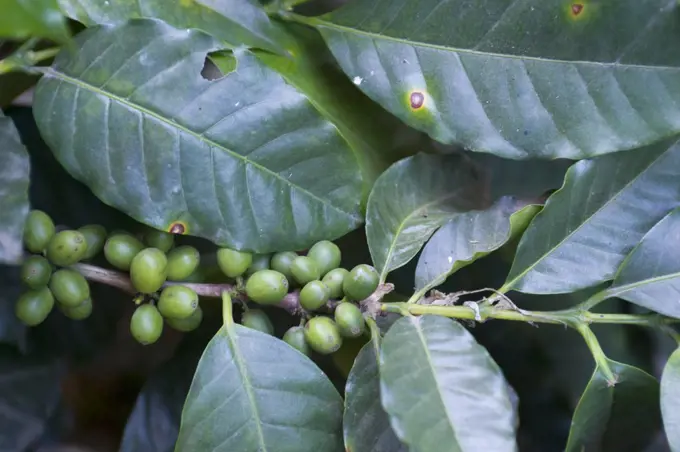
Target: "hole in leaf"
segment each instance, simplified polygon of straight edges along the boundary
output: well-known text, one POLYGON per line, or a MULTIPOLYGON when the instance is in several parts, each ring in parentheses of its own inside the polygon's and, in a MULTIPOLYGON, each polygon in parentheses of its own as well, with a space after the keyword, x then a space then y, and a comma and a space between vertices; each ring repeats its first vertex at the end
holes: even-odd
POLYGON ((236 70, 237 62, 232 52, 225 50, 208 54, 204 62, 203 68, 201 72, 202 77, 208 80, 213 81, 219 79, 236 70))

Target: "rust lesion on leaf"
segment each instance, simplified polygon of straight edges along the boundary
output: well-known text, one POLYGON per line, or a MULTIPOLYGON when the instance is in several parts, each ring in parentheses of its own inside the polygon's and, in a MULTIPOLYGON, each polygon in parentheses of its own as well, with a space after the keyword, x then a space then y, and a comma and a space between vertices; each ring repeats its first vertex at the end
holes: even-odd
POLYGON ((168 226, 167 231, 172 234, 184 235, 188 233, 188 228, 187 224, 181 221, 174 221, 168 226))
POLYGON ((415 90, 417 91, 412 91, 409 95, 409 105, 412 110, 418 110, 424 107, 425 103, 425 93, 415 90))

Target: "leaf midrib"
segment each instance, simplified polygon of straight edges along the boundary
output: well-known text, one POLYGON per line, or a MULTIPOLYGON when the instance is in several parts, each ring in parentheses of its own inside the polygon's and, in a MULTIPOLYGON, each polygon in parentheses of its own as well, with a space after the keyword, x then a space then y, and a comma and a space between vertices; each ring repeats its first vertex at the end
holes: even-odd
POLYGON ((429 367, 432 371, 432 375, 438 395, 452 433, 456 441, 458 447, 460 447, 460 443, 454 427, 453 418, 452 420, 444 402, 444 396, 439 381, 435 376, 433 360, 421 327, 422 317, 409 317, 409 321, 414 327, 425 352, 425 357, 429 367))
MULTIPOLYGON (((386 255, 385 261, 385 265, 382 270, 380 276, 380 280, 384 282, 386 277, 393 269, 388 270, 390 261, 396 247, 397 239, 401 234, 407 222, 419 212, 428 207, 434 204, 437 204, 451 198, 458 196, 458 190, 453 194, 448 194, 440 198, 437 198, 424 204, 413 210, 399 223, 399 226, 395 232, 394 239, 391 244, 386 255)), ((461 212, 457 212, 446 215, 446 221, 450 221, 455 216, 461 212)), ((435 230, 442 225, 440 223, 439 226, 434 226, 432 230, 435 230)))
POLYGON ((624 285, 616 286, 616 279, 611 287, 607 289, 608 298, 618 296, 630 291, 640 288, 642 286, 644 286, 678 278, 680 278, 680 271, 664 275, 648 278, 638 281, 630 283, 624 285))
POLYGON ((261 447, 261 452, 266 452, 268 451, 264 436, 262 429, 260 415, 252 388, 252 384, 242 356, 239 348, 234 337, 238 334, 235 330, 233 320, 225 325, 226 331, 226 335, 229 341, 230 347, 234 357, 234 362, 244 382, 243 387, 246 393, 254 417, 258 441, 261 447))
POLYGON ((50 67, 45 73, 45 76, 53 75, 55 77, 92 93, 103 96, 149 116, 169 126, 177 129, 209 145, 222 150, 234 158, 241 160, 247 165, 251 165, 260 171, 280 181, 307 196, 313 200, 353 219, 357 216, 352 213, 344 210, 334 205, 303 188, 293 183, 267 168, 208 138, 203 135, 199 134, 176 122, 170 120, 153 111, 112 93, 100 89, 88 83, 73 77, 67 75, 50 67))
MULTIPOLYGON (((627 183, 623 186, 604 204, 590 215, 576 228, 546 252, 532 264, 510 281, 506 281, 499 291, 502 293, 513 288, 516 283, 523 278, 540 263, 566 242, 575 234, 579 231, 594 217, 616 200, 626 190, 634 183, 662 158, 669 151, 677 145, 677 140, 654 159, 641 171, 627 183)), ((561 192, 566 186, 573 168, 572 166, 567 172, 563 186, 557 192, 561 192)), ((535 218, 541 215, 545 215, 545 208, 537 214, 535 218)))
POLYGON ((295 20, 311 26, 332 29, 346 33, 361 35, 373 39, 380 39, 410 46, 420 47, 462 54, 476 55, 480 56, 534 61, 549 62, 560 64, 571 64, 588 65, 602 67, 619 67, 645 69, 666 70, 679 71, 680 67, 664 66, 654 66, 635 64, 624 64, 616 62, 601 62, 581 60, 566 60, 517 55, 488 52, 482 52, 477 50, 457 48, 417 41, 409 41, 405 39, 357 29, 341 25, 316 18, 309 18, 300 16, 293 14, 289 14, 290 17, 295 20))

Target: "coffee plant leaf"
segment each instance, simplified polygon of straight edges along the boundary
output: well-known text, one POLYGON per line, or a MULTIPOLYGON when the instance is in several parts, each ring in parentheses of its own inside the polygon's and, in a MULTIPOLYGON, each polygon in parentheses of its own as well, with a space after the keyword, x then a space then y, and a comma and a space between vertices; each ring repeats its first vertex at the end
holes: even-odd
POLYGON ((35 92, 34 114, 42 135, 62 165, 106 203, 122 211, 138 221, 162 230, 177 230, 208 239, 221 246, 261 253, 306 248, 318 240, 336 238, 361 225, 363 182, 357 159, 337 128, 317 111, 313 102, 247 51, 235 52, 239 69, 211 82, 200 75, 206 54, 217 48, 217 42, 203 32, 176 29, 158 20, 140 19, 122 24, 90 27, 76 37, 77 53, 62 51, 40 81, 35 92))
POLYGON ((97 24, 116 24, 125 22, 130 19, 141 18, 159 19, 174 27, 199 29, 215 37, 231 48, 247 47, 264 49, 278 53, 287 53, 284 45, 286 36, 282 30, 271 21, 256 0, 231 0, 227 1, 211 0, 195 0, 171 2, 160 0, 112 0, 108 1, 92 0, 58 0, 60 6, 67 16, 89 26, 97 24))
POLYGON ((664 368, 661 379, 660 388, 660 399, 664 430, 670 446, 671 450, 675 452, 680 450, 680 350, 676 350, 670 356, 664 368))
POLYGON ((384 281, 388 273, 408 263, 417 253, 434 232, 438 228, 456 214, 481 207, 483 202, 481 198, 483 184, 481 172, 463 156, 457 154, 447 155, 433 155, 421 153, 395 163, 379 177, 373 187, 368 199, 366 218, 366 235, 373 263, 384 281))
POLYGON ((659 382, 653 377, 638 368, 607 359, 615 379, 610 381, 600 367, 596 368, 575 410, 565 452, 579 452, 585 450, 610 450, 613 444, 620 444, 622 432, 626 432, 625 445, 632 450, 643 450, 661 425, 661 418, 659 406, 659 382))
POLYGON ((500 369, 487 352, 461 324, 445 317, 427 315, 418 317, 404 317, 396 322, 385 335, 380 354, 381 403, 389 416, 395 433, 413 451, 472 451, 477 450, 518 451, 516 441, 517 413, 513 408, 509 387, 500 369))
POLYGON ((677 299, 677 295, 680 291, 680 263, 677 258, 680 251, 680 209, 675 209, 664 218, 650 230, 628 256, 620 268, 611 287, 607 291, 610 296, 616 296, 654 311, 673 317, 680 317, 680 306, 677 299))
POLYGON ((562 188, 550 196, 541 212, 534 218, 521 238, 512 267, 501 291, 512 290, 534 294, 567 293, 612 280, 627 255, 653 226, 672 210, 680 205, 680 184, 676 183, 680 175, 680 144, 674 138, 638 150, 579 161, 569 169, 562 188))
POLYGON ((0 110, 0 163, 0 215, 0 263, 11 264, 17 264, 23 259, 22 237, 24 228, 24 222, 29 210, 29 200, 28 196, 30 165, 28 153, 11 118, 7 117, 0 110))
POLYGON ((388 415, 383 408, 380 401, 380 381, 378 359, 380 345, 375 338, 362 347, 354 362, 347 380, 343 421, 344 440, 347 449, 353 452, 407 452, 408 448, 400 442, 391 427, 388 415))
POLYGON ((2 14, 0 14, 0 38, 26 39, 32 37, 41 37, 48 38, 64 44, 70 40, 70 33, 65 19, 56 0, 3 0, 2 5, 2 14))
POLYGON ((328 378, 311 360, 281 340, 269 335, 231 322, 221 328, 207 346, 200 360, 183 409, 176 451, 218 450, 302 452, 315 452, 320 451, 339 452, 343 451, 342 426, 342 399, 328 378))
POLYGON ((451 274, 496 250, 513 238, 522 233, 531 220, 541 209, 540 205, 532 204, 528 205, 511 197, 503 197, 488 209, 458 214, 434 233, 424 248, 418 260, 415 277, 416 290, 426 291, 443 283, 451 274))
POLYGON ((480 2, 428 0, 416 2, 408 0, 353 0, 331 13, 313 19, 294 17, 319 29, 343 70, 366 94, 402 120, 443 143, 459 143, 470 149, 516 159, 561 157, 579 159, 648 145, 680 132, 680 58, 664 42, 680 39, 680 28, 676 26, 676 4, 667 1, 598 3, 577 1, 515 2, 504 0, 480 2))

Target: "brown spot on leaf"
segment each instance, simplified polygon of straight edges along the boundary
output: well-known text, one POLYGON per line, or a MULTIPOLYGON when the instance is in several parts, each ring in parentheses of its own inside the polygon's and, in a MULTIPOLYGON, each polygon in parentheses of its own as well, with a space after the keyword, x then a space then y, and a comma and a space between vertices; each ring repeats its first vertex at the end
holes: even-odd
POLYGON ((186 233, 186 226, 184 223, 178 222, 173 222, 168 229, 168 232, 172 234, 177 234, 181 235, 186 233))
POLYGON ((419 109, 423 106, 425 101, 425 97, 423 93, 421 92, 415 91, 410 94, 410 105, 412 109, 419 109))
POLYGON ((579 3, 574 3, 576 4, 572 4, 571 9, 572 14, 575 16, 577 16, 583 11, 584 5, 579 3))

